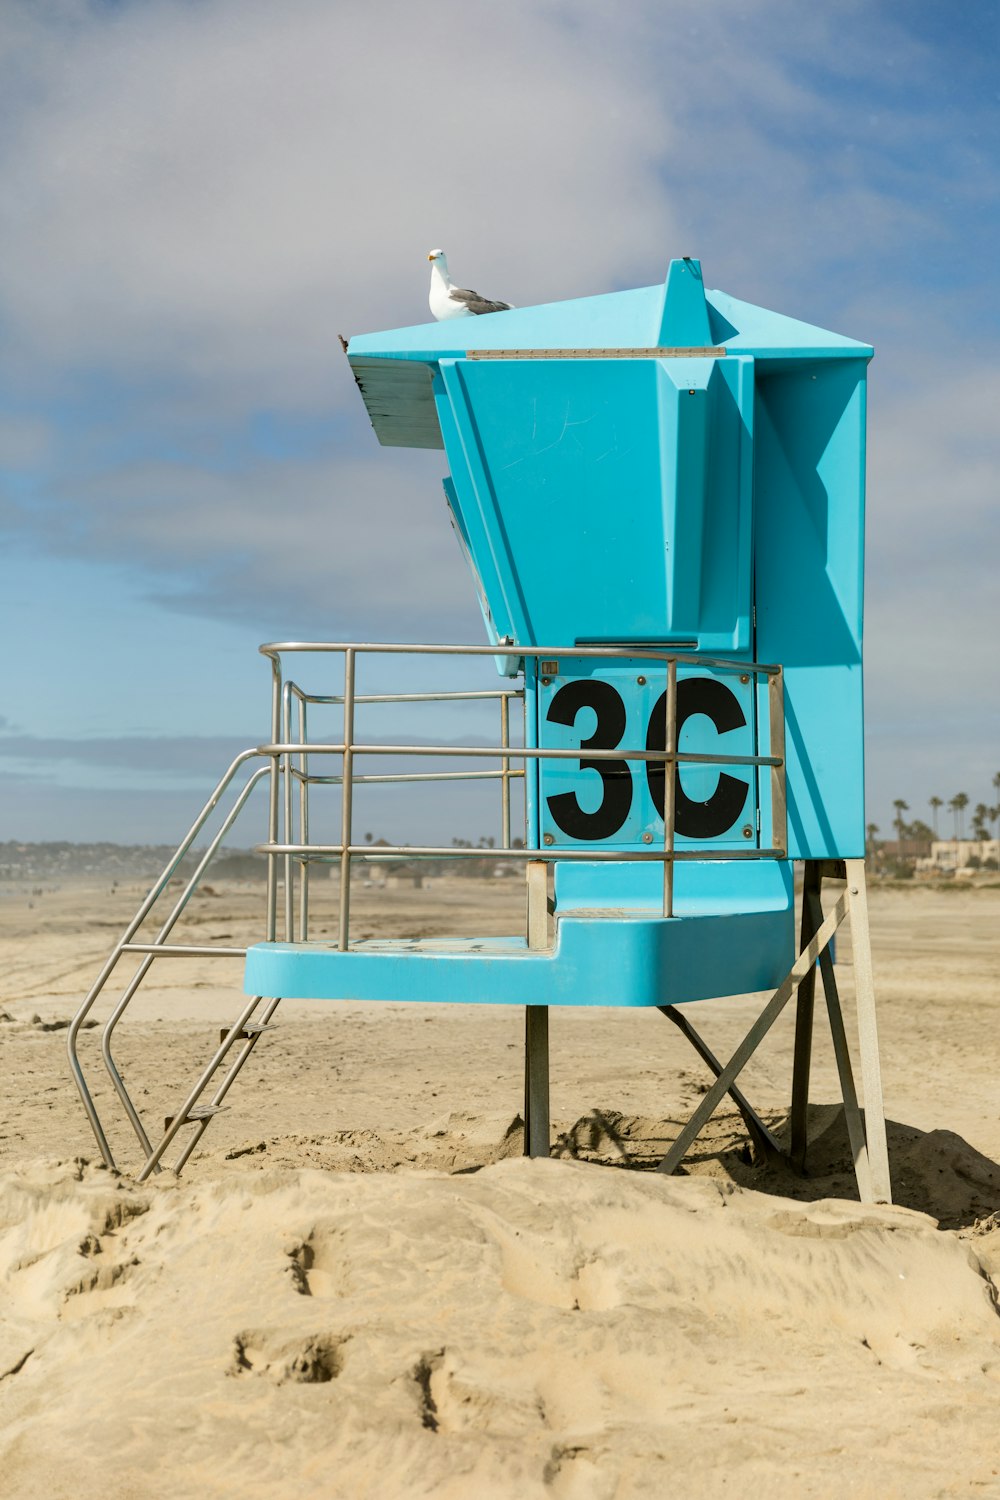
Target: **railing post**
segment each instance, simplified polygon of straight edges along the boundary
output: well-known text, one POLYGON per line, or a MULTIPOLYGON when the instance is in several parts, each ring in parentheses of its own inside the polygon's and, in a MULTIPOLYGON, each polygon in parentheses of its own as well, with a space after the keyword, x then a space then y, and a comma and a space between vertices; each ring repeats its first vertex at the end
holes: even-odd
POLYGON ((785 758, 785 729, 783 691, 783 669, 779 666, 768 678, 769 754, 780 760, 780 765, 771 768, 770 786, 771 792, 771 847, 786 853, 788 848, 786 775, 785 758))
MULTIPOLYGON (((284 859, 284 941, 291 942, 295 940, 294 904, 293 856, 285 854, 284 859)), ((287 752, 282 758, 284 783, 283 809, 285 836, 284 843, 294 844, 292 756, 287 752)), ((284 685, 282 696, 282 738, 286 745, 291 743, 291 695, 294 684, 290 682, 284 685)))
MULTIPOLYGON (((266 930, 266 941, 273 942, 276 938, 277 868, 277 855, 269 851, 267 859, 266 930)), ((281 727, 282 681, 280 659, 276 653, 271 659, 272 669, 272 693, 271 744, 280 743, 281 727)), ((268 827, 268 842, 273 847, 278 841, 279 811, 278 770, 278 755, 272 755, 269 794, 268 827)))
POLYGON ((677 753, 677 663, 675 658, 671 658, 667 665, 664 783, 664 857, 663 880, 663 917, 672 917, 674 906, 674 846, 675 840, 677 753))
POLYGON ((355 649, 349 646, 345 651, 345 661, 343 759, 341 835, 342 846, 340 872, 339 951, 347 951, 349 935, 350 893, 350 846, 352 842, 353 747, 354 729, 355 669, 355 649))
MULTIPOLYGON (((510 757, 504 756, 501 760, 501 781, 502 793, 501 816, 502 820, 501 837, 501 848, 510 849, 510 825, 511 821, 510 788, 510 757)), ((500 698, 501 714, 501 745, 504 750, 509 749, 509 698, 505 691, 500 698)))
MULTIPOLYGON (((299 758, 300 766, 299 809, 301 843, 307 846, 309 841, 309 806, 308 757, 304 748, 299 758)), ((301 941, 307 941, 308 935, 310 862, 305 856, 300 862, 300 907, 299 920, 301 941)), ((304 747, 307 742, 307 707, 305 695, 298 693, 300 742, 304 747)))

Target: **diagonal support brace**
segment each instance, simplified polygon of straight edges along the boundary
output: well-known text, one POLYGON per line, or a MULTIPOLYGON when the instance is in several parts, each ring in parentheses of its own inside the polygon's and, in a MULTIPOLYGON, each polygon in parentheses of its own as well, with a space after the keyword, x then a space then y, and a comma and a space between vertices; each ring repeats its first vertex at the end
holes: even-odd
MULTIPOLYGON (((740 1113, 748 1131, 761 1153, 766 1156, 786 1158, 785 1151, 739 1088, 735 1084, 727 1091, 740 1113)), ((722 1074, 723 1067, 704 1039, 689 1022, 678 1007, 669 1005, 656 1007, 662 1014, 676 1025, 717 1079, 722 1074)))
POLYGON ((778 1018, 806 974, 813 968, 819 955, 827 946, 846 915, 848 908, 848 894, 843 892, 829 915, 801 953, 790 971, 701 1102, 656 1170, 668 1174, 674 1172, 688 1150, 778 1018))

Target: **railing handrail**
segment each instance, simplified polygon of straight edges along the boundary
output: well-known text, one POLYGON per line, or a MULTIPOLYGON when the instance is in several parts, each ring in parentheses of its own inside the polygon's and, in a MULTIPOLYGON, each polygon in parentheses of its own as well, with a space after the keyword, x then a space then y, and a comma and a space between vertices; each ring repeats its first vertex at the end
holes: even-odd
MULTIPOLYGON (((353 741, 348 745, 341 743, 315 743, 303 740, 292 740, 256 746, 256 754, 274 757, 305 753, 313 754, 342 755, 348 749, 352 755, 406 755, 479 758, 542 759, 581 759, 581 747, 457 746, 370 744, 353 741)), ((640 749, 630 750, 619 746, 610 749, 588 748, 582 753, 585 759, 633 760, 642 762, 720 765, 739 765, 777 767, 784 763, 779 757, 746 755, 721 755, 710 753, 640 749)))
MULTIPOLYGON (((266 939, 275 941, 279 860, 285 872, 285 937, 294 938, 292 883, 299 874, 301 937, 307 933, 309 865, 337 861, 341 870, 339 947, 348 947, 351 861, 486 860, 498 863, 649 863, 663 865, 664 915, 672 916, 673 868, 680 861, 737 861, 787 858, 782 667, 743 660, 704 656, 638 643, 618 646, 520 647, 506 641, 485 646, 286 642, 261 646, 272 670, 271 738, 236 756, 132 919, 71 1022, 66 1040, 71 1069, 104 1160, 110 1168, 115 1164, 77 1053, 78 1036, 86 1018, 120 960, 127 955, 139 962, 103 1029, 100 1055, 147 1159, 142 1176, 157 1169, 161 1153, 189 1113, 194 1094, 154 1151, 113 1057, 113 1031, 153 962, 159 958, 240 957, 246 951, 236 945, 172 942, 171 932, 262 777, 269 778, 267 838, 253 848, 267 860, 266 939), (664 663, 667 684, 663 749, 585 749, 584 759, 628 761, 664 767, 663 847, 535 845, 510 846, 511 781, 526 778, 529 763, 580 759, 582 748, 510 743, 510 701, 526 697, 521 687, 395 694, 355 694, 355 673, 359 655, 539 658, 543 678, 548 663, 583 658, 664 663), (367 781, 417 782, 436 780, 497 780, 501 783, 502 846, 356 845, 352 839, 352 788, 367 781), (688 765, 770 768, 771 847, 708 847, 698 840, 675 845, 674 795, 676 779, 666 768, 688 765), (677 668, 684 667, 734 673, 767 686, 767 705, 757 696, 756 735, 767 732, 770 755, 725 755, 680 751, 677 741, 677 668), (354 709, 361 704, 477 701, 500 702, 500 743, 495 745, 359 744, 354 733, 354 709), (264 762, 250 773, 153 938, 144 941, 139 932, 176 873, 241 768, 254 760, 264 762), (346 686, 342 695, 310 694, 283 676, 281 657, 285 653, 343 654, 346 686), (341 791, 341 843, 319 844, 309 838, 308 786, 339 783, 341 791), (497 768, 352 774, 356 755, 500 761, 497 768), (340 741, 309 742, 306 709, 320 704, 344 709, 344 730, 340 741), (342 757, 341 776, 309 773, 309 756, 342 757), (299 786, 298 840, 294 836, 294 783, 299 786)), ((247 1021, 256 999, 227 1035, 205 1078, 247 1021)), ((239 1065, 228 1073, 207 1113, 214 1111, 239 1065)), ((199 1137, 196 1133, 178 1162, 181 1166, 199 1137)), ((527 722, 522 739, 531 738, 527 722)))
POLYGON ((290 653, 420 655, 571 659, 605 658, 610 659, 674 662, 678 665, 689 665, 772 676, 781 672, 780 666, 758 663, 748 659, 717 657, 672 650, 667 646, 656 647, 640 642, 631 645, 525 646, 508 640, 491 645, 418 644, 402 643, 298 642, 266 642, 258 648, 259 653, 276 662, 281 655, 290 653))
MULTIPOLYGON (((507 638, 488 645, 289 641, 264 643, 258 650, 271 661, 274 693, 271 740, 256 747, 272 763, 272 796, 268 838, 254 849, 269 856, 269 936, 275 935, 278 860, 285 866, 285 938, 294 939, 292 884, 296 865, 300 880, 300 934, 306 936, 309 868, 313 862, 340 860, 340 949, 348 948, 352 859, 369 851, 352 840, 353 790, 367 782, 498 779, 501 783, 502 847, 491 852, 499 860, 578 860, 659 862, 663 868, 663 913, 672 916, 674 863, 688 859, 770 859, 786 857, 783 668, 770 663, 692 652, 689 644, 629 642, 564 646, 523 646, 507 638), (586 748, 585 760, 663 767, 662 848, 637 850, 618 845, 606 850, 566 845, 510 849, 510 781, 526 777, 531 763, 580 761, 582 748, 534 744, 526 721, 520 745, 510 745, 509 699, 526 700, 522 687, 410 693, 358 694, 356 677, 362 656, 444 658, 505 658, 524 670, 527 661, 536 661, 541 682, 564 671, 560 664, 575 661, 639 662, 662 668, 666 681, 663 748, 636 747, 586 748), (702 843, 675 848, 676 774, 685 766, 770 770, 771 834, 769 847, 707 847, 702 843), (755 740, 766 720, 770 755, 681 751, 678 741, 678 682, 680 669, 738 674, 743 682, 767 683, 768 709, 756 716, 755 740), (387 743, 358 741, 355 730, 356 709, 362 704, 490 701, 501 703, 500 744, 387 743), (283 681, 284 656, 342 655, 344 678, 343 693, 310 693, 291 677, 283 681), (339 784, 341 795, 341 843, 317 845, 308 838, 309 786, 339 784), (416 771, 355 774, 355 760, 367 757, 402 757, 419 760, 500 762, 497 770, 416 771), (310 743, 306 726, 308 705, 342 707, 345 725, 341 737, 310 743), (341 775, 310 773, 311 756, 342 757, 341 775), (279 837, 279 781, 284 778, 284 837, 279 837), (298 784, 298 838, 293 831, 293 784, 298 784), (297 711, 298 738, 292 729, 297 711)), ((490 851, 431 846, 381 845, 383 858, 487 858, 490 851)))
POLYGON ((411 858, 471 858, 558 863, 563 861, 628 862, 665 863, 688 860, 731 860, 776 859, 785 857, 784 849, 737 846, 723 848, 688 845, 668 851, 661 848, 636 850, 621 846, 610 849, 524 846, 520 848, 386 845, 301 844, 280 842, 254 845, 253 852, 319 861, 344 856, 406 859, 411 858))

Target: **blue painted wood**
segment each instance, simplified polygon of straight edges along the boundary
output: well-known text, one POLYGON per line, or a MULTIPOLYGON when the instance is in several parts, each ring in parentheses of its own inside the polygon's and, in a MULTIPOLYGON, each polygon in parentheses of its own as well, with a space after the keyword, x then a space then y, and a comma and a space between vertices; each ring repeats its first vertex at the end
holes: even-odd
POLYGON ((671 261, 663 294, 663 308, 656 345, 670 347, 697 347, 713 344, 713 336, 703 282, 700 261, 692 258, 671 261))
POLYGON ((520 644, 697 640, 702 650, 730 654, 749 646, 751 600, 752 464, 753 383, 747 360, 455 360, 442 360, 439 405, 452 465, 452 494, 494 616, 520 644))
MULTIPOLYGON (((785 669, 790 857, 854 857, 865 849, 861 662, 866 370, 872 347, 704 287, 698 261, 673 261, 663 286, 353 339, 350 358, 432 370, 435 409, 452 469, 451 499, 496 632, 521 644, 690 640, 695 651, 781 663, 785 669), (663 347, 724 349, 720 357, 475 360, 466 351, 663 347)), ((754 733, 766 719, 766 688, 758 686, 754 733)), ((769 785, 760 777, 762 825, 769 817, 769 785)), ((421 373, 420 399, 426 415, 426 373, 421 373)), ((694 786, 705 774, 684 772, 694 786)))
POLYGON ((781 661, 785 669, 786 747, 788 758, 789 852, 793 858, 862 857, 865 851, 862 644, 866 361, 851 358, 817 368, 810 364, 761 375, 757 382, 757 423, 755 449, 755 557, 758 658, 781 661))
MULTIPOLYGON (((489 639, 513 642, 499 670, 524 673, 529 745, 578 746, 600 728, 600 712, 581 698, 568 719, 552 713, 556 696, 575 680, 598 679, 623 705, 613 744, 642 748, 664 673, 641 649, 681 642, 694 653, 784 666, 790 859, 780 864, 726 863, 676 866, 676 918, 656 916, 663 870, 639 864, 556 865, 557 941, 552 954, 529 952, 522 943, 360 945, 344 955, 321 945, 258 945, 247 958, 247 986, 257 993, 490 1003, 650 1005, 767 988, 783 978, 791 959, 791 858, 851 858, 864 852, 862 605, 866 368, 871 346, 704 288, 698 261, 672 261, 665 285, 354 338, 348 351, 380 442, 446 449, 448 502, 480 596, 489 639), (518 662, 517 646, 635 645, 627 664, 518 662), (471 357, 469 351, 507 351, 501 359, 471 357)), ((528 839, 550 847, 641 847, 661 840, 662 827, 641 765, 620 768, 614 793, 621 812, 607 832, 593 833, 593 813, 603 805, 601 773, 566 761, 526 767, 528 839), (562 810, 575 796, 578 816, 569 828, 562 810)), ((679 782, 689 807, 709 805, 724 773, 747 784, 728 828, 678 835, 678 845, 751 846, 769 843, 769 773, 684 767, 679 782)), ((767 681, 722 676, 740 710, 735 728, 695 713, 682 729, 681 750, 767 754, 767 681)))
POLYGON ((777 987, 787 972, 793 936, 790 904, 783 891, 773 893, 772 904, 749 911, 690 911, 668 920, 647 909, 598 916, 568 915, 557 921, 555 947, 550 951, 529 950, 522 938, 446 939, 359 943, 343 954, 327 943, 263 943, 248 949, 244 985, 246 993, 305 999, 528 1005, 638 1007, 686 1003, 721 995, 748 993, 777 987))

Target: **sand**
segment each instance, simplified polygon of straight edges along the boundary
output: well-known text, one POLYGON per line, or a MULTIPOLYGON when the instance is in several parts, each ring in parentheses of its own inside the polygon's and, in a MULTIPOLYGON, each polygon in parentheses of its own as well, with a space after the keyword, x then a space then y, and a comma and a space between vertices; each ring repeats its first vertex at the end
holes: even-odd
MULTIPOLYGON (((809 1176, 753 1159, 738 1115, 724 1110, 689 1155, 686 1175, 666 1179, 651 1170, 706 1086, 703 1067, 658 1014, 552 1013, 554 1158, 527 1162, 521 1153, 522 1016, 517 1010, 287 1003, 183 1173, 136 1185, 136 1144, 100 1089, 121 1174, 103 1168, 65 1063, 65 1024, 141 893, 105 884, 0 894, 0 1495, 115 1499, 133 1497, 565 1497, 570 1500, 676 1496, 1000 1496, 1000 1332, 993 1278, 1000 1277, 1000 1124, 994 1104, 1000 986, 1000 889, 874 889, 871 907, 895 1208, 858 1205, 830 1045, 818 1022, 809 1176)), ((118 1031, 117 1058, 140 1107, 153 1123, 173 1111, 240 1001, 239 961, 163 961, 118 1031)), ((359 890, 356 932, 512 931, 523 901, 516 882, 449 879, 422 890, 359 890)), ((258 935, 258 897, 248 885, 219 885, 191 915, 186 932, 237 944, 258 935)), ((788 1014, 745 1076, 746 1091, 780 1134, 788 1104, 792 1023, 788 1014)), ((746 1029, 749 1002, 727 999, 688 1012, 722 1055, 746 1029)), ((842 943, 837 970, 849 1012, 852 972, 842 943)), ((82 1044, 98 1082, 96 1030, 82 1044)), ((317 931, 337 893, 317 894, 317 931)))

